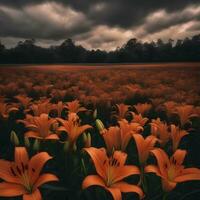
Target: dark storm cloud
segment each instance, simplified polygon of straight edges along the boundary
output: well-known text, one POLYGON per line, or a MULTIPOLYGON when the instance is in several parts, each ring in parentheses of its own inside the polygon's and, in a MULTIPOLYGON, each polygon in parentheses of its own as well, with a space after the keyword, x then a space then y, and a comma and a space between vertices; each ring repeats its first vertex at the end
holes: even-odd
POLYGON ((90 48, 103 47, 108 48, 119 45, 131 37, 139 37, 146 40, 151 33, 155 38, 159 36, 168 37, 173 30, 173 27, 185 28, 188 32, 182 33, 176 31, 175 37, 189 36, 196 33, 200 16, 200 4, 199 0, 174 0, 171 2, 168 0, 47 0, 0 0, 0 22, 1 26, 0 31, 0 39, 3 41, 5 37, 18 38, 31 38, 53 40, 61 40, 70 37, 77 39, 82 44, 90 48), (192 26, 194 31, 188 29, 192 26))
POLYGON ((68 37, 72 37, 78 33, 87 31, 90 29, 90 25, 89 20, 86 19, 84 14, 75 11, 70 8, 66 7, 66 8, 61 6, 54 3, 49 4, 43 4, 31 5, 21 8, 23 9, 18 9, 11 7, 0 6, 0 21, 1 27, 0 32, 0 36, 6 37, 7 36, 14 37, 27 38, 52 39, 59 40, 68 37))
POLYGON ((145 16, 154 11, 160 9, 166 9, 167 12, 179 11, 189 5, 199 4, 199 0, 173 0, 173 2, 169 2, 169 0, 111 0, 47 0, 14 0, 16 1, 10 0, 1 0, 0 3, 3 5, 7 5, 15 7, 21 7, 29 5, 33 5, 42 3, 47 2, 55 2, 62 3, 73 8, 78 11, 84 12, 89 18, 93 19, 96 23, 112 25, 117 25, 121 27, 128 27, 132 25, 140 23, 145 17, 145 16), (99 5, 105 4, 104 5, 103 9, 97 10, 94 7, 98 7, 98 3, 99 5))

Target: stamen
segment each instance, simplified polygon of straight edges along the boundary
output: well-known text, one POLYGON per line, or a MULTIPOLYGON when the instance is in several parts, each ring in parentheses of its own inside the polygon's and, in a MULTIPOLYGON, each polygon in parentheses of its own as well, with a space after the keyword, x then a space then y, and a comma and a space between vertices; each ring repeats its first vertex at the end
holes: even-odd
POLYGON ((21 171, 18 166, 16 168, 19 174, 22 175, 21 171))
POLYGON ((17 176, 12 167, 10 167, 11 171, 14 176, 17 176))
POLYGON ((115 158, 114 160, 113 158, 112 163, 111 165, 114 166, 115 162, 115 158))
POLYGON ((21 161, 22 169, 23 174, 25 170, 25 167, 23 163, 21 161))

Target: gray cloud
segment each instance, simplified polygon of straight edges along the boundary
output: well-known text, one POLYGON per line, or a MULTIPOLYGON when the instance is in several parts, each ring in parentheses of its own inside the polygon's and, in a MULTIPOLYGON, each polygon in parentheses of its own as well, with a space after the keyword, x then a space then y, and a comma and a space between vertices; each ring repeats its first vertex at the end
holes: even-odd
POLYGON ((199 0, 174 0, 172 4, 167 0, 116 0, 67 0, 18 0, 14 1, 10 0, 0 0, 0 22, 1 26, 0 33, 0 39, 9 46, 13 41, 25 38, 35 38, 41 45, 54 44, 55 41, 60 41, 66 38, 70 37, 86 47, 91 48, 113 49, 121 45, 133 36, 143 40, 151 40, 160 37, 164 38, 171 37, 175 38, 189 36, 198 33, 199 28, 198 24, 200 20, 200 4, 199 0))

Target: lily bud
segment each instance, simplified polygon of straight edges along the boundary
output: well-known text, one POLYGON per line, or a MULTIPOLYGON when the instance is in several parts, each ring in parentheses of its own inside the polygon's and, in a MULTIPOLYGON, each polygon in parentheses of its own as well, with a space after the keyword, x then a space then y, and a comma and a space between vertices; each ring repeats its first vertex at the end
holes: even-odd
POLYGON ((83 135, 83 140, 84 144, 85 144, 87 140, 87 136, 85 132, 81 135, 83 135))
POLYGON ((97 119, 96 121, 96 125, 99 131, 100 132, 104 130, 105 129, 104 125, 101 120, 97 119))
POLYGON ((93 118, 96 119, 97 117, 97 109, 95 109, 93 113, 93 118))
POLYGON ((14 131, 11 131, 10 139, 13 145, 15 146, 19 146, 20 143, 17 135, 14 131))
POLYGON ((28 137, 25 137, 24 139, 24 143, 27 148, 31 147, 30 146, 30 142, 28 137))
POLYGON ((86 138, 84 142, 85 146, 85 148, 87 148, 91 147, 91 134, 89 133, 84 135, 86 135, 86 138))
POLYGON ((87 171, 83 157, 81 160, 81 164, 83 172, 85 176, 87 175, 87 171))
POLYGON ((37 139, 35 139, 33 146, 33 150, 38 151, 39 151, 40 147, 40 141, 37 139))

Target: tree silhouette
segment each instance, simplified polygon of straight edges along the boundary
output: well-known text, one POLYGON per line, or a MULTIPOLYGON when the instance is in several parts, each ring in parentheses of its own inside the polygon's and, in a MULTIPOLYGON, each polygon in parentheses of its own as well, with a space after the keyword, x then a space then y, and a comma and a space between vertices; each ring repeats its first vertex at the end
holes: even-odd
POLYGON ((194 36, 190 38, 186 38, 183 40, 178 39, 177 41, 170 39, 166 42, 159 38, 156 42, 142 42, 135 38, 130 39, 121 47, 116 48, 116 50, 107 52, 99 49, 95 50, 88 50, 80 45, 76 45, 72 39, 67 39, 57 46, 52 46, 48 48, 41 47, 36 45, 35 39, 28 39, 24 41, 19 41, 17 45, 14 48, 6 49, 4 45, 0 42, 0 63, 103 63, 108 62, 112 63, 129 62, 161 62, 184 61, 200 61, 200 34, 194 36))

